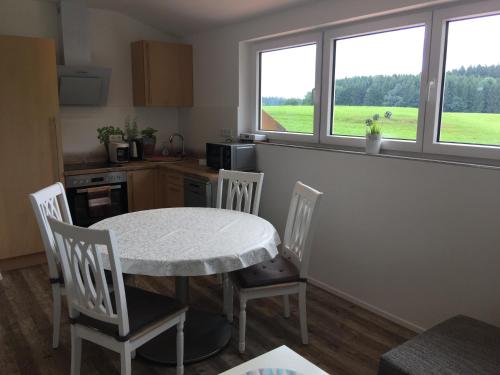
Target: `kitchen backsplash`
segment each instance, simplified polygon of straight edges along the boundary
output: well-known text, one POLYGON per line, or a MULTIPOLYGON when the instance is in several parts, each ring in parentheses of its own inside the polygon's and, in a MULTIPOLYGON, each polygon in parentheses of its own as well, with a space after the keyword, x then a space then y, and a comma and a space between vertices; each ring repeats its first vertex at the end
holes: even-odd
POLYGON ((141 130, 147 127, 158 129, 157 138, 157 149, 161 148, 162 142, 167 142, 170 135, 175 132, 179 132, 178 119, 178 110, 175 108, 147 108, 125 107, 107 106, 109 107, 61 107, 60 117, 62 130, 64 162, 67 163, 86 161, 102 161, 107 159, 104 146, 100 144, 97 138, 97 128, 104 126, 117 126, 123 129, 126 116, 130 114, 131 118, 137 115, 137 121, 139 129, 141 130))

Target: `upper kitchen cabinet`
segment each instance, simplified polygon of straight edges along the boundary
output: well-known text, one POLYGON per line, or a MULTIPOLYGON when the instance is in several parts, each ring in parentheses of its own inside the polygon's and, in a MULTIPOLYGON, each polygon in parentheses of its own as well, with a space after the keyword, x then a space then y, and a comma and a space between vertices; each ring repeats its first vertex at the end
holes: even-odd
POLYGON ((151 41, 136 41, 132 45, 133 100, 135 106, 189 107, 193 105, 193 66, 192 45, 151 41))

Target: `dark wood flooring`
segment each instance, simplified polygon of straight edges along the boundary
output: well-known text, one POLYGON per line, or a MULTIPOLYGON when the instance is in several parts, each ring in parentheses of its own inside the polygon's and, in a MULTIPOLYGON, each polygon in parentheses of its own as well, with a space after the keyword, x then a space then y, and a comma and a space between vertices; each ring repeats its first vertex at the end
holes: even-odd
MULTIPOLYGON (((291 298, 291 316, 288 320, 283 317, 281 299, 266 299, 250 301, 247 308, 247 352, 242 356, 237 349, 237 314, 234 323, 233 338, 229 346, 218 355, 199 363, 186 366, 184 374, 217 374, 281 345, 285 344, 332 375, 366 375, 377 374, 378 359, 382 353, 414 336, 414 333, 366 310, 313 286, 308 287, 308 316, 310 336, 310 344, 306 346, 300 344, 297 302, 295 298, 291 298)), ((4 280, 0 282, 0 374, 50 375, 69 374, 70 364, 70 351, 69 328, 66 310, 64 305, 61 344, 57 350, 51 349, 51 296, 46 266, 38 266, 4 273, 4 280)), ((83 346, 82 369, 81 374, 119 374, 119 355, 87 342, 83 346)), ((201 277, 191 279, 191 298, 194 305, 217 311, 221 310, 221 288, 214 277, 201 277)), ((174 284, 172 278, 137 277, 137 286, 157 292, 173 295, 174 284)), ((158 366, 138 359, 133 361, 133 375, 175 374, 174 368, 158 366)))

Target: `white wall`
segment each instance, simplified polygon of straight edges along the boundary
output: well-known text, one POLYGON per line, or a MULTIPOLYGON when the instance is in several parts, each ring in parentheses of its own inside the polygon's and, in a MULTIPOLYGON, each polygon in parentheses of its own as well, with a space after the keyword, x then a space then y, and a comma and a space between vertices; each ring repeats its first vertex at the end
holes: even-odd
POLYGON ((500 275, 498 271, 500 263, 500 222, 498 213, 500 205, 500 171, 415 161, 266 145, 258 145, 258 166, 265 174, 260 213, 271 221, 283 233, 291 190, 295 181, 300 180, 324 192, 320 213, 320 222, 316 231, 310 270, 311 277, 338 291, 372 306, 418 327, 428 327, 441 320, 459 313, 468 314, 500 325, 500 275))
MULTIPOLYGON (((103 107, 61 107, 60 117, 61 119, 64 157, 66 161, 86 159, 105 159, 104 147, 98 143, 96 129, 101 126, 110 125, 123 127, 126 115, 137 116, 140 128, 149 126, 158 129, 158 145, 167 140, 172 133, 178 131, 178 110, 174 108, 134 108, 132 102, 132 87, 130 43, 137 40, 144 39, 175 41, 175 38, 149 26, 143 24, 125 15, 110 11, 89 9, 89 19, 90 45, 93 64, 113 68, 107 105, 103 107)), ((58 20, 55 2, 28 0, 1 0, 0 5, 0 34, 47 37, 58 40, 58 20)))
MULTIPOLYGON (((260 213, 283 230, 291 190, 295 181, 299 179, 325 192, 311 265, 311 276, 326 287, 381 312, 414 328, 428 327, 452 315, 465 313, 500 325, 500 275, 498 271, 500 263, 500 221, 497 213, 500 207, 500 171, 407 160, 263 145, 258 147, 258 167, 266 173, 260 213)), ((206 141, 217 139, 221 128, 232 128, 235 133, 239 124, 248 121, 247 108, 241 107, 246 93, 245 83, 247 78, 238 66, 246 61, 244 41, 301 29, 409 9, 431 3, 423 0, 339 0, 313 3, 306 6, 190 37, 194 47, 194 73, 195 105, 193 109, 181 111, 180 122, 189 148, 202 151, 206 141)))

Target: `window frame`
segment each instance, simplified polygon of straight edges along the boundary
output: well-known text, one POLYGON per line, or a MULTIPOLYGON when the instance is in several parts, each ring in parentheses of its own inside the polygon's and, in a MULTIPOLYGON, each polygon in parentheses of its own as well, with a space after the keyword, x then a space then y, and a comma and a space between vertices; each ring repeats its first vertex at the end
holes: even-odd
POLYGON ((249 95, 245 100, 245 104, 250 106, 246 116, 250 121, 250 127, 254 132, 266 135, 269 140, 310 143, 364 149, 365 145, 365 137, 329 135, 331 120, 334 90, 333 74, 334 40, 425 25, 425 32, 420 89, 419 112, 416 140, 383 139, 382 150, 395 151, 406 151, 430 158, 439 159, 439 155, 443 155, 461 158, 466 161, 481 159, 500 160, 500 146, 438 142, 437 139, 442 101, 444 78, 443 72, 445 55, 447 22, 457 20, 500 14, 500 0, 485 0, 467 4, 434 6, 415 13, 403 13, 380 18, 375 18, 318 30, 262 40, 248 41, 250 58, 245 69, 249 75, 249 95), (305 45, 316 42, 316 67, 315 78, 313 134, 259 130, 260 122, 260 53, 305 45))
POLYGON ((250 85, 255 90, 251 97, 251 117, 251 122, 256 133, 265 135, 270 139, 315 143, 319 143, 320 113, 320 96, 322 83, 321 72, 322 57, 323 49, 323 41, 322 32, 311 32, 280 38, 273 39, 255 43, 252 47, 251 56, 253 56, 251 68, 255 78, 255 84, 250 85), (260 129, 261 118, 260 107, 260 75, 261 70, 260 65, 260 54, 263 52, 269 52, 284 49, 303 46, 311 44, 316 44, 316 60, 315 83, 313 98, 314 111, 313 122, 313 133, 311 134, 288 132, 268 131, 260 129))
POLYGON ((441 110, 443 98, 444 72, 445 54, 447 35, 447 25, 449 21, 475 18, 490 15, 500 14, 500 3, 494 0, 439 9, 433 12, 433 26, 432 33, 433 37, 431 48, 429 67, 429 83, 428 106, 426 112, 423 152, 427 153, 460 156, 470 158, 500 159, 500 146, 491 146, 487 145, 439 142, 437 139, 440 123, 441 110))
POLYGON ((330 134, 330 126, 332 119, 332 115, 334 91, 334 62, 335 50, 334 46, 336 40, 368 35, 420 26, 425 26, 425 32, 422 59, 422 67, 420 87, 419 112, 417 127, 416 140, 383 139, 382 149, 401 151, 422 151, 424 124, 426 108, 429 57, 432 20, 432 12, 425 12, 393 17, 375 21, 370 21, 327 30, 324 34, 323 75, 323 80, 329 84, 323 84, 321 111, 321 126, 320 143, 356 147, 365 147, 365 137, 349 136, 330 134))

